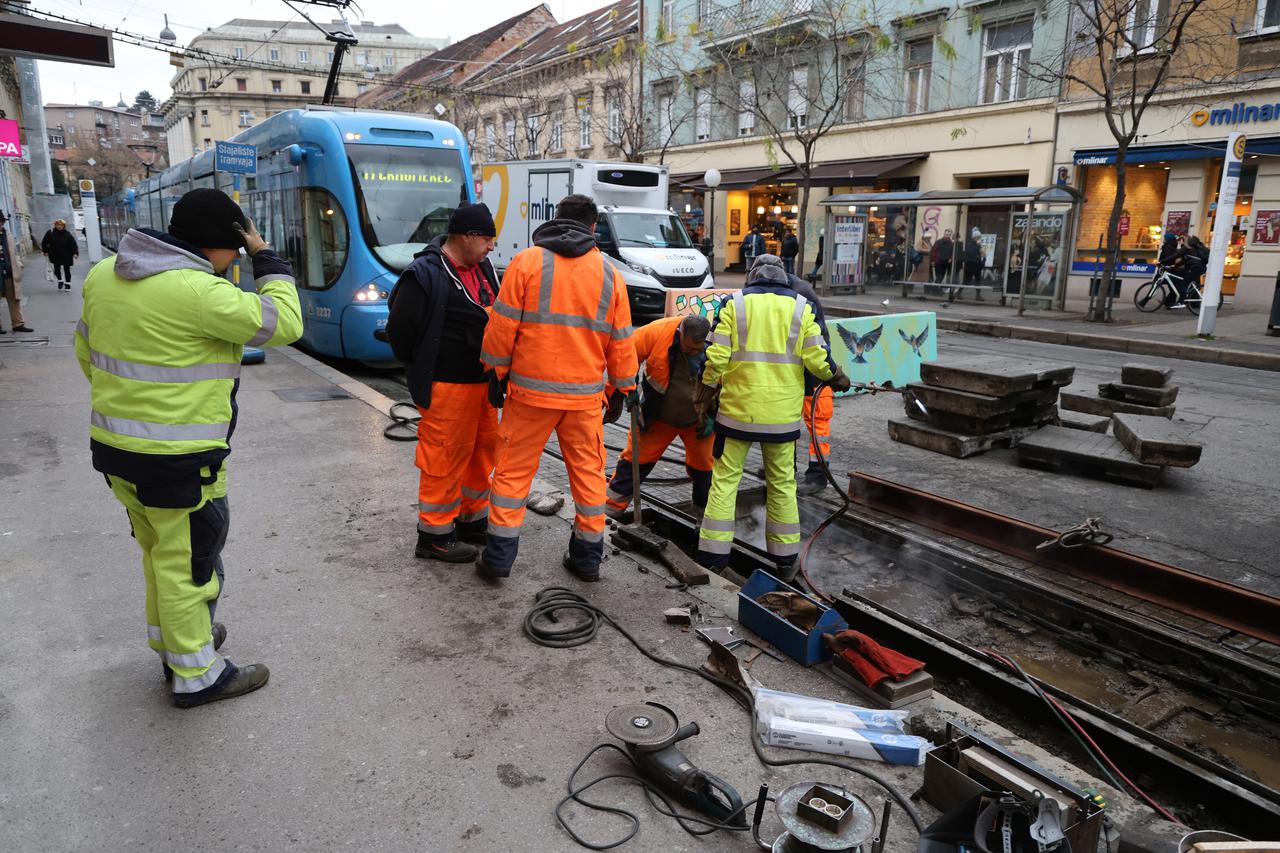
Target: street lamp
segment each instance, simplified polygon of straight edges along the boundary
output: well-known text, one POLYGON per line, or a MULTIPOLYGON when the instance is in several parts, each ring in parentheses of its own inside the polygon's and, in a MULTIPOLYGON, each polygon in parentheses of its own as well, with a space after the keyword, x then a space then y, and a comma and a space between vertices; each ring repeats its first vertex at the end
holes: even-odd
POLYGON ((710 204, 708 214, 708 226, 707 230, 710 240, 708 256, 709 269, 714 276, 714 254, 715 232, 714 225, 715 203, 715 192, 721 181, 721 173, 715 167, 706 171, 704 175, 704 183, 710 190, 710 204))
POLYGON ((159 35, 159 40, 163 42, 171 44, 176 43, 177 39, 176 35, 169 26, 167 15, 166 13, 164 16, 165 23, 164 27, 159 35))

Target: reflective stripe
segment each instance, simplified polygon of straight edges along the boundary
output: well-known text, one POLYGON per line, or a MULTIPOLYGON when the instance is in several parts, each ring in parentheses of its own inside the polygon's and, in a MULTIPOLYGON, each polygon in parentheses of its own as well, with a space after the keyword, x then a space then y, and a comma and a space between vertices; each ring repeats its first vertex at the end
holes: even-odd
POLYGON ((699 550, 709 553, 716 554, 727 554, 731 553, 732 547, 732 541, 728 540, 721 540, 709 538, 701 535, 698 545, 699 550))
POLYGON ((487 530, 487 535, 500 538, 519 538, 522 525, 510 526, 500 525, 496 523, 490 518, 487 530))
POLYGON ((167 367, 128 361, 115 358, 90 348, 90 362, 94 367, 116 376, 132 380, 171 383, 188 383, 208 380, 237 379, 242 371, 239 363, 216 362, 182 367, 167 367))
POLYGON ((575 511, 577 515, 585 516, 589 517, 603 515, 605 511, 605 504, 593 505, 586 505, 575 503, 575 511))
MULTIPOLYGON (((618 378, 614 378, 610 373, 608 382, 616 387, 621 388, 627 386, 635 386, 637 383, 637 375, 633 374, 626 377, 618 378)), ((666 391, 665 387, 661 390, 666 391)))
POLYGON ((792 556, 798 554, 800 550, 800 542, 780 542, 773 540, 768 540, 766 544, 766 550, 768 554, 775 556, 792 556))
POLYGON ((163 424, 108 416, 94 410, 91 415, 91 424, 114 433, 147 439, 178 441, 225 440, 230 423, 198 424, 163 424))
POLYGON ((487 499, 490 494, 490 489, 479 490, 473 489, 464 485, 461 489, 462 496, 467 499, 478 500, 487 499))
POLYGON ((724 520, 711 518, 704 515, 701 525, 701 530, 706 531, 714 531, 732 533, 735 531, 735 520, 724 520))
POLYGON ((435 535, 439 535, 448 534, 454 531, 454 525, 452 522, 442 525, 428 525, 419 521, 417 528, 419 532, 435 535))
POLYGON ((165 657, 170 666, 195 667, 205 667, 211 664, 216 657, 212 642, 209 642, 197 652, 189 654, 180 654, 166 651, 165 657))
POLYGON ((76 329, 76 333, 81 335, 87 342, 89 337, 89 330, 83 319, 82 319, 77 322, 76 329))
POLYGON ((586 531, 582 529, 575 524, 573 527, 574 534, 579 540, 592 543, 603 542, 604 538, 604 531, 586 531))
POLYGON ((278 320, 278 309, 273 298, 269 295, 264 294, 259 297, 261 301, 261 326, 257 333, 247 341, 247 346, 259 346, 269 341, 276 331, 278 320))
POLYGON ((148 639, 160 642, 163 642, 163 636, 160 626, 148 625, 147 627, 148 639))
POLYGON ((456 519, 457 522, 464 523, 472 523, 487 519, 489 514, 487 508, 485 508, 469 513, 461 513, 456 519))
POLYGON ((523 509, 527 500, 527 495, 519 498, 513 498, 498 494, 492 494, 490 498, 491 505, 496 507, 510 509, 523 509))
POLYGON ((598 320, 603 321, 607 319, 610 305, 612 301, 614 290, 614 271, 606 256, 602 254, 603 272, 601 292, 596 315, 598 320))
POLYGON ((268 273, 259 278, 255 279, 255 284, 259 289, 267 283, 274 281, 280 281, 296 286, 296 281, 294 277, 290 275, 279 273, 268 273))
POLYGON ((616 340, 625 340, 631 338, 634 332, 634 327, 629 325, 624 327, 612 329, 610 333, 611 337, 616 340))
POLYGON ((198 676, 190 678, 183 677, 175 673, 173 680, 173 690, 174 694, 183 693, 194 693, 209 688, 215 684, 226 668, 225 658, 216 657, 206 672, 198 676))
POLYGON ((550 315, 551 309, 551 300, 554 277, 555 254, 549 250, 544 248, 542 254, 541 277, 539 291, 539 312, 550 315))
POLYGON ((719 332, 711 332, 708 337, 709 343, 721 345, 727 347, 731 345, 731 341, 728 335, 723 334, 719 332))
POLYGON ((797 295, 795 309, 785 351, 788 353, 794 353, 803 327, 804 311, 807 305, 807 300, 802 296, 797 295))
POLYGON ((615 329, 607 322, 578 315, 546 312, 524 312, 517 309, 512 309, 516 313, 498 312, 524 323, 552 325, 573 328, 583 328, 613 336, 615 329))
POLYGON ((528 390, 559 394, 583 396, 603 393, 605 386, 604 380, 592 383, 571 383, 534 379, 511 371, 508 375, 513 383, 528 390))
POLYGON ((447 512, 456 509, 460 506, 460 499, 456 499, 450 503, 440 504, 436 504, 419 501, 419 511, 422 513, 436 513, 447 512))
POLYGON ((748 335, 748 326, 747 309, 744 295, 739 291, 733 295, 733 303, 735 307, 735 317, 738 336, 738 350, 745 352, 748 335))
POLYGON ((609 502, 621 504, 625 506, 631 499, 631 494, 624 494, 617 491, 610 485, 606 491, 606 495, 609 502))
POLYGON ((522 309, 501 301, 497 301, 494 305, 494 311, 500 315, 510 319, 521 320, 525 314, 522 309))
POLYGON ((773 535, 783 535, 792 534, 799 535, 801 532, 801 526, 799 522, 792 523, 784 522, 776 522, 766 519, 765 532, 766 536, 773 535))
POLYGON ((721 412, 717 413, 716 422, 727 427, 747 432, 766 434, 784 434, 801 429, 802 421, 780 424, 751 423, 740 421, 721 412))
POLYGON ((785 364, 802 364, 802 358, 789 351, 785 353, 763 352, 744 352, 739 350, 731 352, 730 361, 739 363, 746 362, 785 364))
POLYGON ((506 366, 510 365, 512 361, 511 357, 503 357, 497 356, 482 350, 480 354, 480 360, 490 365, 501 366, 506 366))
POLYGON ((805 348, 816 347, 826 347, 826 341, 821 335, 817 335, 806 338, 804 344, 805 348))

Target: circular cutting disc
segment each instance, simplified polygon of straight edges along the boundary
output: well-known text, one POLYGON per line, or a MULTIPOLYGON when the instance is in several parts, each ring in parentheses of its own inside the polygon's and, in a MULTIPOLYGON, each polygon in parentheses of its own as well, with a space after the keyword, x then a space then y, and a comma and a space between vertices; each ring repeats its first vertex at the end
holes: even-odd
POLYGON ((626 744, 642 750, 659 748, 665 745, 678 731, 678 721, 674 714, 667 709, 654 704, 634 704, 615 708, 606 716, 606 727, 609 733, 626 744))

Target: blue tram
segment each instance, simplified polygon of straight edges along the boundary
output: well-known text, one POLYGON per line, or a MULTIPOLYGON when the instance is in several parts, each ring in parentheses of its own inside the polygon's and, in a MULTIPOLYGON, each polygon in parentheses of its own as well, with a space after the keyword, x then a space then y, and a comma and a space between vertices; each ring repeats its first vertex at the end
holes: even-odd
MULTIPOLYGON (((374 338, 373 331, 387 324, 387 297, 398 276, 428 241, 445 232, 449 216, 460 202, 474 201, 474 185, 464 136, 452 124, 411 115, 314 107, 283 112, 236 136, 233 141, 258 146, 257 176, 241 178, 241 204, 270 245, 293 262, 305 323, 302 345, 321 354, 372 362, 393 360, 389 345, 374 338)), ((105 201, 101 207, 103 243, 113 250, 129 227, 166 228, 174 203, 189 189, 215 186, 214 153, 209 149, 105 201)), ((231 194, 234 177, 218 172, 216 186, 231 194)))

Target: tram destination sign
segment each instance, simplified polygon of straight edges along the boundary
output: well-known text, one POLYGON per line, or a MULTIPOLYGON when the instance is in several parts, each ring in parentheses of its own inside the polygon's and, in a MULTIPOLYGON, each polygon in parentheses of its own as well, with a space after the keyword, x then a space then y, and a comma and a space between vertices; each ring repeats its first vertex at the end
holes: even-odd
POLYGON ((229 174, 256 175, 257 154, 256 145, 218 141, 215 150, 215 170, 229 174))

